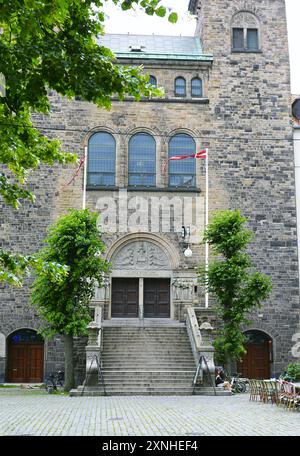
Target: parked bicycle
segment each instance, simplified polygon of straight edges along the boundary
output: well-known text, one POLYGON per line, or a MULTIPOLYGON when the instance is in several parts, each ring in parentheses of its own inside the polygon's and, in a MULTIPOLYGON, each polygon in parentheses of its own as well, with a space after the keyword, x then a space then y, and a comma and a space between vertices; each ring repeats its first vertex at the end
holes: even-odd
POLYGON ((64 372, 60 371, 58 371, 58 372, 50 374, 45 383, 46 389, 46 391, 50 394, 54 392, 55 391, 63 390, 64 384, 64 372))
POLYGON ((247 380, 240 377, 241 374, 234 374, 231 378, 230 382, 231 386, 231 391, 233 394, 240 393, 245 393, 247 389, 247 380))

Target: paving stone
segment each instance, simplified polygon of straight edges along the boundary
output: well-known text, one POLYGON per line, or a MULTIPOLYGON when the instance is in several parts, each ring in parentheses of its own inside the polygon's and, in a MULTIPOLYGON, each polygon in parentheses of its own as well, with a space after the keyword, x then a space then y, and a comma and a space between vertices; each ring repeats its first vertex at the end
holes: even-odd
POLYGON ((75 398, 66 396, 41 394, 37 395, 32 392, 15 391, 13 394, 2 389, 0 393, 1 406, 0 415, 0 436, 30 435, 55 436, 59 435, 78 436, 215 436, 285 436, 300 436, 300 411, 287 411, 275 405, 250 402, 248 394, 225 397, 201 396, 123 396, 75 398))

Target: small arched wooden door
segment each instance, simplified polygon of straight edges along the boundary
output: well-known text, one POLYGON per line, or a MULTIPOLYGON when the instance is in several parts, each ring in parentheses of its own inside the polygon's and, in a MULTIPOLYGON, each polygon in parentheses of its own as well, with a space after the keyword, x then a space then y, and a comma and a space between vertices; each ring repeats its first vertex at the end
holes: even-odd
POLYGON ((21 329, 11 334, 8 338, 7 344, 8 350, 8 362, 7 381, 13 383, 39 383, 43 381, 44 359, 44 342, 42 338, 36 331, 29 329, 21 329))
POLYGON ((246 334, 248 340, 245 346, 247 353, 243 357, 242 361, 237 363, 237 369, 239 373, 241 373, 242 377, 252 379, 269 379, 271 375, 272 349, 273 350, 271 338, 263 331, 255 330, 250 330, 244 333, 246 334))

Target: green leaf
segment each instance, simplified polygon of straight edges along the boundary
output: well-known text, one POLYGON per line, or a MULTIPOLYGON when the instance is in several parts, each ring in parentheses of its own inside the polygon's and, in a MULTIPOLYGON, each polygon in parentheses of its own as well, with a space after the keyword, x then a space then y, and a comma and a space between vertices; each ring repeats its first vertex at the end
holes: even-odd
POLYGON ((166 14, 166 8, 162 6, 159 7, 159 8, 155 10, 155 14, 160 17, 164 17, 166 14))
POLYGON ((168 20, 168 21, 174 24, 178 21, 178 14, 175 12, 173 12, 169 15, 168 20))

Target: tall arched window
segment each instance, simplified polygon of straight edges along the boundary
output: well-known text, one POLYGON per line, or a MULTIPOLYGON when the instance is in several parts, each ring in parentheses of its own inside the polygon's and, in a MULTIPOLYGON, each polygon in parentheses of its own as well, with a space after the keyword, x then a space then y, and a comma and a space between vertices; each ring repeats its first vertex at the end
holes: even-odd
POLYGON ((154 139, 149 133, 138 133, 130 138, 129 145, 128 170, 128 186, 149 187, 154 187, 156 184, 156 144, 154 139))
POLYGON ((112 135, 106 132, 98 132, 93 134, 89 140, 88 149, 87 185, 89 187, 110 187, 115 185, 116 143, 112 135))
POLYGON ((182 77, 177 77, 175 80, 175 96, 179 96, 184 97, 186 96, 186 80, 182 77))
POLYGON ((191 96, 194 97, 202 97, 202 81, 200 78, 196 77, 192 79, 191 84, 191 96))
MULTIPOLYGON (((169 187, 196 187, 196 158, 187 158, 182 160, 169 160, 169 187)), ((187 134, 177 134, 170 139, 169 146, 169 152, 168 154, 169 158, 175 156, 191 155, 196 153, 196 146, 195 142, 193 138, 187 134)))

